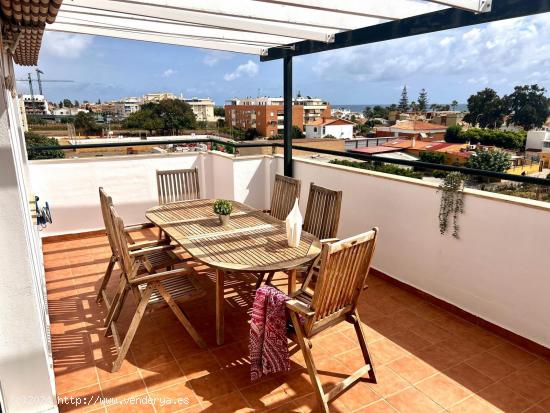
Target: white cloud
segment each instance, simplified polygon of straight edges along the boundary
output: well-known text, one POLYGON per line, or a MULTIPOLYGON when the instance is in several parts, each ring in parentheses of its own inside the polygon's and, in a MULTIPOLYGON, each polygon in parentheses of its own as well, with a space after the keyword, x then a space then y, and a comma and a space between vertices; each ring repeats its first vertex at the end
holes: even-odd
POLYGON ((224 79, 227 81, 232 81, 237 79, 244 75, 249 77, 253 77, 257 75, 259 71, 258 64, 252 61, 253 60, 249 60, 245 63, 240 65, 232 72, 224 75, 224 79))
POLYGON ((227 52, 219 51, 207 51, 206 54, 203 59, 203 63, 208 66, 211 67, 216 65, 221 61, 229 60, 233 58, 233 54, 227 52))
POLYGON ((167 68, 162 74, 163 77, 167 78, 177 73, 177 72, 178 71, 171 68, 167 68))
POLYGON ((85 35, 56 32, 45 32, 43 37, 42 52, 44 55, 48 55, 59 58, 70 59, 77 59, 89 48, 93 41, 93 37, 85 35))
POLYGON ((447 32, 442 32, 334 51, 319 54, 311 68, 321 81, 332 80, 336 81, 346 77, 358 82, 387 81, 403 80, 415 75, 436 76, 462 75, 469 84, 495 84, 502 83, 502 79, 518 82, 527 79, 531 73, 538 71, 541 75, 539 82, 547 81, 550 70, 550 43, 544 40, 550 38, 550 14, 544 14, 536 16, 492 23, 478 27, 452 31, 452 35, 447 32))

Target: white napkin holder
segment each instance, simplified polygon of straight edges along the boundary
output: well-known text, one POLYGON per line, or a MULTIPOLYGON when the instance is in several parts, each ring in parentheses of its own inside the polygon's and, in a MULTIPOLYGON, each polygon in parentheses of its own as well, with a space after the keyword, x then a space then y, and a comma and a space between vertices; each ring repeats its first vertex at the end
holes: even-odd
POLYGON ((292 210, 290 212, 285 221, 286 225, 286 231, 287 239, 289 247, 298 247, 300 243, 303 221, 298 204, 298 199, 296 199, 295 203, 292 210))

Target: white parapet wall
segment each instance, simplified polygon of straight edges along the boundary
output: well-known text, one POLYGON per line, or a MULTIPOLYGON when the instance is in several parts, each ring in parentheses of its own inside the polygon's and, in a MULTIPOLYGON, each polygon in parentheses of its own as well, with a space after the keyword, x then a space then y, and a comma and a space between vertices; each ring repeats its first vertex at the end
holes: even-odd
MULTIPOLYGON (((339 237, 348 237, 376 226, 380 228, 380 236, 374 259, 375 268, 393 277, 502 327, 550 348, 550 271, 546 258, 548 254, 548 235, 550 231, 550 204, 466 189, 464 213, 459 218, 460 230, 458 239, 440 234, 438 215, 441 195, 436 185, 413 179, 304 160, 294 160, 294 176, 302 181, 301 208, 305 209, 310 182, 329 188, 343 190, 339 237)), ((283 168, 282 158, 278 158, 277 170, 281 172, 283 168)))
MULTIPOLYGON (((465 212, 460 217, 460 239, 440 235, 438 223, 440 194, 436 185, 412 179, 323 163, 312 160, 296 159, 294 163, 295 176, 302 181, 301 206, 304 213, 310 181, 325 187, 344 191, 339 233, 340 237, 350 236, 376 226, 380 228, 380 239, 375 256, 374 267, 391 276, 493 323, 550 348, 550 299, 550 274, 545 259, 547 252, 547 236, 550 232, 550 207, 545 203, 470 190, 465 192, 465 212)), ((269 208, 274 174, 283 170, 282 157, 261 156, 237 157, 217 152, 128 156, 72 160, 35 161, 30 163, 30 178, 33 192, 51 203, 54 223, 43 230, 44 236, 89 231, 103 228, 97 190, 102 185, 112 196, 115 204, 128 224, 144 221, 144 211, 157 203, 155 170, 199 167, 203 197, 235 199, 258 208, 269 208)))

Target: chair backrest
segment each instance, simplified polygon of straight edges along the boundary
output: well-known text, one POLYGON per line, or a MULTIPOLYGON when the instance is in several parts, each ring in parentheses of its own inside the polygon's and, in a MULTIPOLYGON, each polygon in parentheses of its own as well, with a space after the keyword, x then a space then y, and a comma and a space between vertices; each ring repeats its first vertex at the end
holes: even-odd
POLYGON ((169 170, 156 170, 158 195, 159 204, 163 204, 182 201, 200 199, 200 192, 198 172, 198 168, 191 168, 193 169, 169 170))
POLYGON ((303 229, 321 239, 335 238, 337 236, 340 214, 342 198, 342 191, 335 191, 315 185, 311 182, 304 222, 303 229))
POLYGON ((299 199, 300 193, 301 182, 300 180, 276 174, 275 177, 275 181, 271 203, 270 214, 274 217, 280 220, 285 220, 292 209, 297 198, 299 199))
POLYGON ((342 321, 356 309, 359 296, 363 288, 370 266, 375 247, 378 229, 374 229, 365 233, 330 244, 324 244, 321 255, 320 269, 311 303, 311 307, 315 314, 305 321, 305 334, 309 337, 324 329, 342 321))
POLYGON ((139 262, 131 257, 126 239, 124 228, 124 223, 122 219, 115 210, 114 206, 110 206, 109 210, 111 215, 113 232, 113 238, 115 242, 119 257, 119 264, 124 275, 128 279, 132 279, 137 273, 137 269, 139 265, 139 262))
POLYGON ((106 193, 102 187, 99 187, 99 193, 101 210, 107 236, 113 255, 117 255, 117 249, 115 241, 113 237, 113 226, 110 208, 113 204, 112 202, 112 198, 106 193))

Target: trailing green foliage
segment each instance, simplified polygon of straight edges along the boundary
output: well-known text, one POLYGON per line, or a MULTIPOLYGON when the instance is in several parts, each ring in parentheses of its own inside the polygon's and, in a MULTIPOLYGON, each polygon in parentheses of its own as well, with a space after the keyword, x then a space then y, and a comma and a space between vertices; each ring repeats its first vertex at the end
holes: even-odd
POLYGON ((459 125, 449 127, 445 135, 445 141, 449 143, 464 143, 469 142, 472 144, 481 144, 487 146, 495 146, 501 148, 515 150, 520 150, 524 149, 526 140, 526 132, 522 131, 507 131, 495 129, 490 129, 472 128, 465 131, 459 125))
POLYGON ((445 177, 439 187, 439 190, 442 191, 439 215, 439 224, 440 232, 443 236, 447 232, 449 217, 452 213, 453 219, 453 237, 458 238, 459 227, 458 222, 459 214, 463 213, 464 209, 463 204, 463 192, 465 176, 459 172, 450 172, 445 177))
POLYGON ((44 151, 38 151, 34 149, 35 147, 46 146, 59 146, 57 139, 48 137, 32 132, 25 132, 25 139, 27 150, 29 160, 50 159, 65 158, 65 153, 60 149, 55 149, 44 151))
POLYGON ((213 212, 216 214, 221 215, 229 215, 233 212, 233 207, 231 201, 219 199, 214 202, 213 208, 213 212))
POLYGON ((160 131, 165 134, 170 133, 179 133, 180 130, 187 129, 194 129, 196 126, 196 118, 189 104, 179 99, 164 99, 157 103, 152 102, 144 104, 139 111, 130 114, 124 123, 125 127, 131 129, 144 129, 150 131, 160 131))
POLYGON ((422 173, 413 171, 409 169, 401 168, 397 166, 391 165, 387 165, 376 162, 367 162, 333 159, 328 163, 339 165, 358 168, 362 169, 403 176, 418 179, 422 179, 423 175, 422 173))

